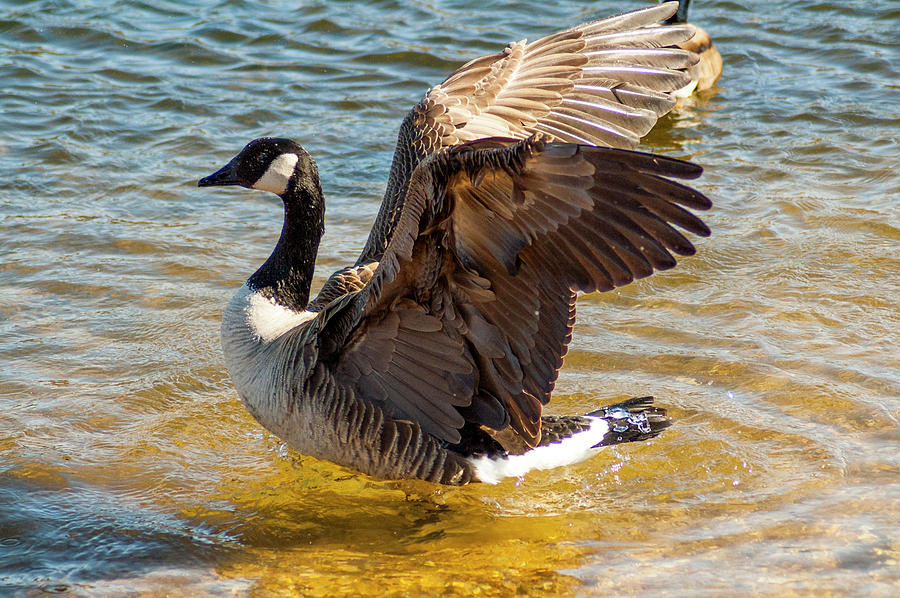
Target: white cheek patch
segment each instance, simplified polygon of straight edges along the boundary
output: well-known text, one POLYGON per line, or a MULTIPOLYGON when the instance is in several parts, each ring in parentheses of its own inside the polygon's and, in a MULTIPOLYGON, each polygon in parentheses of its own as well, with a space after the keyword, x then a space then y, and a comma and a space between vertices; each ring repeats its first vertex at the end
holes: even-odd
POLYGON ((289 180, 293 173, 299 158, 296 154, 287 153, 279 156, 273 161, 260 179, 251 186, 255 189, 272 192, 281 196, 287 189, 289 180))

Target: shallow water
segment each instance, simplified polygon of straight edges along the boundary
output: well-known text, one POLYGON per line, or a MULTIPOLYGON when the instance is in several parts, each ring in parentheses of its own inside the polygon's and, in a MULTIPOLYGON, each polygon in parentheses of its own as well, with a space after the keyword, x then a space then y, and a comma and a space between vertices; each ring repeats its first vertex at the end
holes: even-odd
POLYGON ((412 595, 746 595, 893 596, 900 592, 900 439, 898 148, 900 141, 900 5, 891 0, 761 2, 696 1, 691 15, 713 35, 726 63, 718 89, 663 119, 644 147, 698 162, 707 170, 697 185, 716 202, 707 219, 714 233, 675 269, 613 292, 582 297, 576 335, 549 412, 573 414, 624 397, 654 394, 677 424, 653 442, 617 447, 584 464, 490 487, 442 488, 419 482, 381 482, 290 452, 245 413, 224 371, 217 338, 220 313, 231 294, 270 252, 281 222, 278 200, 240 190, 196 189, 196 179, 215 170, 250 138, 270 134, 296 137, 317 157, 329 205, 318 279, 356 257, 379 204, 400 118, 421 94, 466 59, 494 51, 510 40, 543 34, 641 2, 304 2, 232 0, 181 2, 0 1, 0 247, 0 595, 412 595))

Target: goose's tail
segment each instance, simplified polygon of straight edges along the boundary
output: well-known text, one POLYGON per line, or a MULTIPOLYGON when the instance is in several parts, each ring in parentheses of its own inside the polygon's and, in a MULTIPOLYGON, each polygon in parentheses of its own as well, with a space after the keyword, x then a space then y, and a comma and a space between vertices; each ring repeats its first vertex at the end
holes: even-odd
POLYGON ((520 454, 474 456, 467 458, 475 473, 476 479, 486 483, 496 483, 506 477, 520 477, 532 469, 548 469, 577 463, 586 459, 596 453, 599 447, 650 439, 658 435, 672 423, 665 410, 652 405, 653 397, 639 397, 604 407, 583 416, 546 416, 542 418, 542 437, 539 446, 520 454))

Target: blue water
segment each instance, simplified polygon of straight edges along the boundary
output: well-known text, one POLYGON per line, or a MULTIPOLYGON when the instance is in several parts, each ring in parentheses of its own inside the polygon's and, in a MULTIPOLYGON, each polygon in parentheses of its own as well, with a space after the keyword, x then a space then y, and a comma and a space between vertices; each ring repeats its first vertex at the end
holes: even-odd
POLYGON ((291 453, 244 413, 224 371, 218 344, 218 321, 229 296, 269 253, 281 222, 277 200, 241 190, 196 189, 196 180, 218 168, 251 138, 266 135, 293 136, 316 157, 329 205, 317 279, 355 259, 379 206, 400 120, 417 99, 461 63, 524 37, 530 38, 643 4, 639 2, 303 2, 228 0, 194 2, 0 1, 0 468, 0 595, 419 595, 860 595, 893 596, 900 583, 900 311, 898 199, 900 195, 900 4, 892 0, 759 2, 695 1, 691 19, 710 32, 726 63, 718 88, 664 118, 646 140, 645 149, 694 160, 706 168, 697 185, 716 205, 706 218, 714 234, 676 268, 612 293, 581 298, 576 336, 550 408, 555 414, 585 411, 611 399, 652 394, 676 416, 676 426, 653 442, 615 450, 582 465, 492 487, 451 488, 380 482, 291 453))

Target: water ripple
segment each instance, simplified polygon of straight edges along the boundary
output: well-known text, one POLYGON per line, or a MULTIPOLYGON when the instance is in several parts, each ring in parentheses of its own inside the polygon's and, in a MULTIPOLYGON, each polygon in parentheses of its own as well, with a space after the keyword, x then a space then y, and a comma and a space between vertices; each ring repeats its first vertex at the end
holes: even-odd
POLYGON ((897 585, 898 510, 895 505, 900 384, 897 298, 900 95, 896 33, 900 11, 891 0, 756 2, 709 0, 692 6, 695 20, 711 32, 726 61, 717 90, 667 116, 648 137, 645 148, 700 161, 706 170, 697 185, 715 201, 708 218, 714 235, 674 269, 607 294, 582 297, 576 336, 550 408, 555 413, 589 410, 602 400, 654 393, 678 423, 653 443, 617 449, 564 472, 548 472, 493 488, 437 489, 423 484, 378 482, 288 452, 243 410, 227 380, 217 344, 220 307, 269 252, 281 221, 278 200, 240 192, 202 193, 195 184, 254 136, 295 136, 317 157, 329 203, 326 235, 315 283, 356 256, 380 201, 400 119, 425 90, 471 57, 627 6, 460 0, 444 3, 217 0, 195 3, 133 1, 116 5, 90 0, 0 1, 0 77, 11 83, 0 101, 0 362, 0 506, 0 558, 0 592, 141 593, 378 594, 507 595, 520 591, 553 594, 647 592, 671 596, 674 571, 688 592, 887 594, 897 585))

